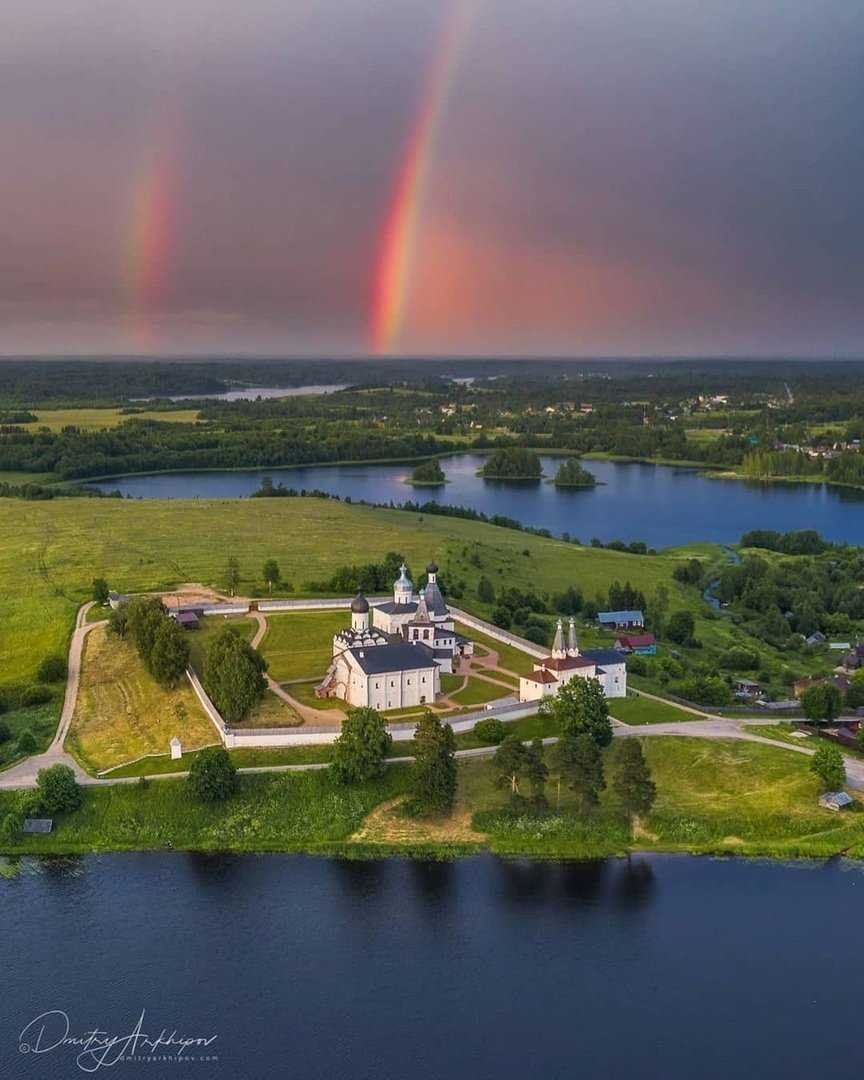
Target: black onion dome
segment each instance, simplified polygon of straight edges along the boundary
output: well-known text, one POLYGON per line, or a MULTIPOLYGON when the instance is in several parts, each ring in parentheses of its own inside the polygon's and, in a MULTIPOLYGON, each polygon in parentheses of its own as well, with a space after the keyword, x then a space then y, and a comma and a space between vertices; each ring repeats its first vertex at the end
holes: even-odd
POLYGON ((369 603, 359 590, 351 604, 351 611, 354 613, 369 613, 369 603))
POLYGON ((436 574, 439 569, 438 565, 433 561, 427 566, 426 570, 428 574, 436 574))

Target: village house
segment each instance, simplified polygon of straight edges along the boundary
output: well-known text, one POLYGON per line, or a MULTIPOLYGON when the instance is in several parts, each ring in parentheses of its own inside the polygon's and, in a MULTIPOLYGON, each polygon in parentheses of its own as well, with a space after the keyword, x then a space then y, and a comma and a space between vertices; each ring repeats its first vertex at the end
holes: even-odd
POLYGON ((623 630, 640 629, 644 627, 644 616, 642 611, 636 610, 626 610, 622 611, 615 611, 599 612, 597 618, 599 623, 604 629, 623 630))
POLYGON ((637 635, 622 635, 616 640, 614 648, 621 652, 642 655, 656 655, 657 648, 655 635, 648 633, 637 635))
POLYGON ((627 689, 626 660, 624 654, 617 650, 602 649, 580 652, 576 638, 575 621, 571 617, 565 646, 563 623, 559 618, 550 655, 535 662, 533 673, 520 677, 519 701, 538 701, 555 695, 561 687, 575 678, 596 678, 603 688, 606 697, 625 697, 627 689))

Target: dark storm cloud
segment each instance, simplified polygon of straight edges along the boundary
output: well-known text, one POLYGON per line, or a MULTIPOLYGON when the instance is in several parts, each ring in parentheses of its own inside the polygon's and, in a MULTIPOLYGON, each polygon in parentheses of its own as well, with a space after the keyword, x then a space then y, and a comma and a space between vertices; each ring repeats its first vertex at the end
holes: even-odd
MULTIPOLYGON (((680 352, 851 352, 864 345, 864 196, 864 9, 849 1, 619 0, 484 0, 460 57, 428 179, 403 344, 406 349, 680 352)), ((170 129, 177 191, 164 284, 151 317, 162 350, 363 351, 374 260, 398 162, 448 5, 409 0, 255 0, 230 7, 215 0, 153 0, 141 10, 97 0, 6 0, 0 48, 0 351, 126 349, 124 267, 129 258, 131 200, 138 178, 170 129)))

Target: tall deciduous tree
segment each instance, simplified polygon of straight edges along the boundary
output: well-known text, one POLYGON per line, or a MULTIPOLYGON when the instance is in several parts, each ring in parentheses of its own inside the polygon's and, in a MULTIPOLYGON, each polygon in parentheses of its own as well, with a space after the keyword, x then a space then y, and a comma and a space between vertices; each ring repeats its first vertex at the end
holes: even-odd
POLYGON ((496 773, 496 784, 501 787, 509 787, 512 796, 520 795, 519 786, 520 780, 524 778, 529 766, 529 751, 517 735, 510 734, 499 745, 494 755, 492 763, 496 773))
POLYGON ((809 769, 818 776, 825 791, 836 791, 842 789, 846 781, 846 771, 842 753, 836 745, 821 740, 811 760, 809 769))
POLYGON ((831 721, 839 715, 842 704, 842 699, 839 689, 830 683, 823 683, 809 687, 801 696, 801 705, 805 715, 808 719, 816 721, 831 721))
POLYGON ((108 603, 109 593, 109 589, 107 581, 103 578, 93 578, 92 587, 92 599, 98 604, 103 606, 108 603))
POLYGON ((555 696, 544 700, 540 707, 540 714, 555 720, 562 734, 575 734, 586 733, 601 747, 608 746, 612 739, 612 730, 607 701, 603 688, 597 679, 585 679, 577 677, 564 684, 555 696))
POLYGON ((158 629, 166 618, 164 609, 160 601, 156 598, 136 597, 126 605, 127 617, 127 631, 141 658, 148 665, 158 629))
POLYGON ((72 769, 68 765, 59 764, 46 768, 40 769, 37 775, 37 788, 40 811, 52 815, 63 812, 70 812, 78 809, 82 801, 82 793, 72 769))
POLYGON ((220 745, 203 749, 194 758, 189 771, 187 782, 195 797, 204 802, 213 802, 226 800, 235 791, 237 782, 237 771, 226 749, 220 745))
POLYGON ((380 714, 374 708, 362 707, 349 710, 342 724, 341 732, 334 745, 334 753, 331 769, 333 776, 341 783, 359 783, 382 776, 386 765, 386 757, 392 743, 392 739, 380 714))
POLYGON ((155 679, 164 687, 175 687, 183 678, 189 662, 190 647, 186 634, 174 619, 164 617, 156 631, 148 663, 148 669, 155 679))
POLYGON ((527 757, 525 770, 525 777, 531 788, 533 800, 538 803, 545 803, 545 785, 550 771, 544 760, 542 739, 536 737, 527 749, 527 757))
POLYGON ((226 588, 231 596, 235 596, 240 580, 240 569, 238 559, 234 556, 229 556, 227 563, 225 576, 226 580, 226 588))
POLYGON ((276 559, 269 559, 264 563, 263 572, 263 577, 268 589, 271 594, 275 585, 279 583, 281 576, 280 570, 276 559))
POLYGON ((457 768, 455 758, 455 739, 451 726, 442 723, 439 717, 427 709, 417 726, 415 733, 415 759, 412 771, 412 787, 415 805, 423 812, 441 813, 451 809, 455 795, 457 779, 457 768))
POLYGON ((237 634, 232 627, 226 625, 211 641, 206 654, 203 673, 203 685, 214 704, 226 721, 236 723, 243 719, 259 701, 267 686, 264 674, 266 663, 261 655, 237 634))
POLYGON ((656 797, 656 787, 651 777, 650 769, 645 759, 640 742, 635 738, 621 739, 614 763, 615 768, 612 785, 615 794, 632 825, 634 819, 649 813, 656 797))
POLYGON ((597 742, 586 732, 565 734, 555 746, 554 761, 561 775, 567 784, 575 793, 582 813, 591 812, 598 804, 600 794, 605 787, 602 754, 597 742))

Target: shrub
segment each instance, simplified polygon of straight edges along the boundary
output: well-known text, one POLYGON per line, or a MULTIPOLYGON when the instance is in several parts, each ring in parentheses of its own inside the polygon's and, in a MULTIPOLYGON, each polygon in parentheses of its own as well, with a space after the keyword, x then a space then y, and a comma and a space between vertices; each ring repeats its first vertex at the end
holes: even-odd
POLYGON ((223 801, 235 792, 237 780, 237 771, 226 749, 221 746, 204 748, 195 758, 190 767, 187 783, 194 796, 204 802, 223 801))
POLYGON ((801 696, 800 702, 805 715, 809 719, 815 721, 831 721, 840 713, 842 702, 841 694, 837 687, 829 683, 823 683, 809 687, 801 696))
POLYGON ((339 783, 360 783, 383 775, 386 765, 386 757, 393 741, 380 714, 374 708, 351 708, 342 724, 341 733, 335 741, 331 772, 339 783))
POLYGON ((23 816, 20 812, 14 811, 10 811, 5 816, 0 824, 0 836, 3 840, 10 841, 18 840, 23 826, 23 816))
POLYGON ((36 752, 38 744, 33 732, 28 729, 26 729, 20 733, 16 743, 16 750, 17 754, 25 756, 30 755, 36 752))
POLYGON ((643 676, 647 675, 649 668, 648 663, 644 657, 639 655, 630 655, 627 660, 627 669, 632 674, 643 676))
POLYGON ((837 746, 827 742, 820 742, 810 762, 810 769, 820 780, 825 791, 835 791, 842 788, 846 780, 845 765, 841 751, 837 746))
POLYGON ((19 699, 21 707, 30 707, 47 703, 53 700, 53 693, 50 687, 45 685, 34 685, 23 688, 19 699))
POLYGON ((49 656, 42 660, 37 672, 37 680, 41 683, 53 683, 65 680, 67 676, 67 661, 61 656, 49 656))
POLYGON ((83 796, 72 769, 60 763, 49 768, 39 770, 37 778, 37 790, 42 811, 50 815, 74 811, 80 807, 83 796))
POLYGON ((487 745, 497 745, 502 742, 506 734, 506 728, 502 721, 494 717, 490 717, 479 721, 474 728, 474 733, 480 742, 487 745))
POLYGON ((11 737, 11 731, 8 725, 4 722, 0 721, 0 743, 7 742, 11 737))

